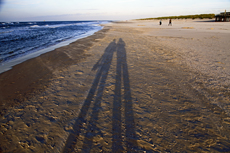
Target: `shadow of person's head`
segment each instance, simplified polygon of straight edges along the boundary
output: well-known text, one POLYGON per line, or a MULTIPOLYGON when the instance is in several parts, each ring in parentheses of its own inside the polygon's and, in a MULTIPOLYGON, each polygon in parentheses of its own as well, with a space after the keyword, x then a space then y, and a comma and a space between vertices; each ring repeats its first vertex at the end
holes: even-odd
POLYGON ((119 38, 118 45, 122 45, 125 46, 125 43, 122 38, 119 38))

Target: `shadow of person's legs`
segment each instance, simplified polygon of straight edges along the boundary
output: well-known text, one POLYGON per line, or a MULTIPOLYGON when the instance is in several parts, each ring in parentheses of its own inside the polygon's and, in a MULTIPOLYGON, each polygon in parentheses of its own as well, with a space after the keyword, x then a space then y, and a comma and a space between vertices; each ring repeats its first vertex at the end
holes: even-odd
POLYGON ((113 152, 119 152, 119 150, 123 150, 121 142, 122 142, 121 135, 121 95, 122 77, 123 75, 124 89, 124 97, 125 117, 125 130, 126 144, 127 152, 135 152, 136 149, 137 151, 137 145, 135 129, 134 113, 133 110, 131 93, 129 77, 126 55, 125 42, 120 38, 118 43, 117 44, 117 61, 116 80, 115 95, 114 99, 113 108, 113 144, 112 148, 113 152))
POLYGON ((84 152, 88 152, 91 150, 93 141, 93 137, 94 137, 98 134, 99 134, 103 137, 102 133, 101 133, 99 128, 98 130, 96 125, 100 123, 96 122, 98 121, 98 116, 101 106, 101 100, 102 98, 105 85, 108 74, 112 60, 114 51, 116 51, 116 46, 115 39, 112 43, 113 45, 105 50, 105 52, 101 59, 100 58, 101 63, 98 63, 96 64, 101 65, 99 76, 101 77, 97 92, 93 108, 92 109, 92 114, 88 125, 83 144, 83 150, 84 152))
POLYGON ((117 59, 116 74, 115 89, 114 93, 113 110, 112 130, 112 152, 122 152, 124 151, 122 145, 122 138, 121 131, 122 133, 121 126, 122 123, 121 118, 121 109, 122 105, 121 100, 121 85, 122 81, 121 76, 122 71, 121 73, 122 65, 122 59, 121 54, 117 52, 117 59))

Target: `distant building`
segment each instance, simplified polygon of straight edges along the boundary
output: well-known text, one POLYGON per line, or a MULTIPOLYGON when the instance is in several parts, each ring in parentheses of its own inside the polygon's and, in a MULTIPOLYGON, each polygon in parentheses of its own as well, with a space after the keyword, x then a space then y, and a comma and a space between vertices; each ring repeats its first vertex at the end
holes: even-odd
POLYGON ((225 12, 221 12, 220 14, 215 15, 215 21, 218 22, 230 22, 230 12, 226 12, 226 9, 225 12))

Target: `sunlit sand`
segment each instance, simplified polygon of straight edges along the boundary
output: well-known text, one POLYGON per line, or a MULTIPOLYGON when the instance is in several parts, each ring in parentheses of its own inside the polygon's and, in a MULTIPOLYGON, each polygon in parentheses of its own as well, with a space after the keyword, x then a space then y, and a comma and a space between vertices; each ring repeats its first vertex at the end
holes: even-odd
POLYGON ((168 26, 168 20, 162 20, 161 27, 158 20, 142 21, 132 20, 134 21, 115 22, 104 25, 104 29, 91 36, 52 51, 18 65, 11 70, 0 75, 1 86, 0 91, 1 108, 0 129, 0 152, 104 152, 203 152, 230 152, 230 140, 229 136, 230 130, 230 103, 229 99, 230 91, 229 85, 230 76, 229 45, 230 35, 230 23, 216 22, 210 22, 210 20, 172 20, 172 26, 168 26))

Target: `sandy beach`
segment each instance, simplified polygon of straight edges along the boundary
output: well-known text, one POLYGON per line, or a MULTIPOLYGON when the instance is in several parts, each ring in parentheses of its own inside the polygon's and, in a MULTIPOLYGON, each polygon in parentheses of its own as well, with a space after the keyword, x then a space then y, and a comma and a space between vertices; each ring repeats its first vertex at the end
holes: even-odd
POLYGON ((212 20, 191 20, 172 20, 172 26, 168 26, 168 20, 162 20, 163 24, 160 26, 158 20, 142 21, 138 20, 114 22, 104 25, 104 29, 91 36, 79 40, 67 46, 62 47, 17 65, 10 70, 0 74, 0 152, 142 152, 230 152, 230 42, 230 22, 212 22, 212 20))

